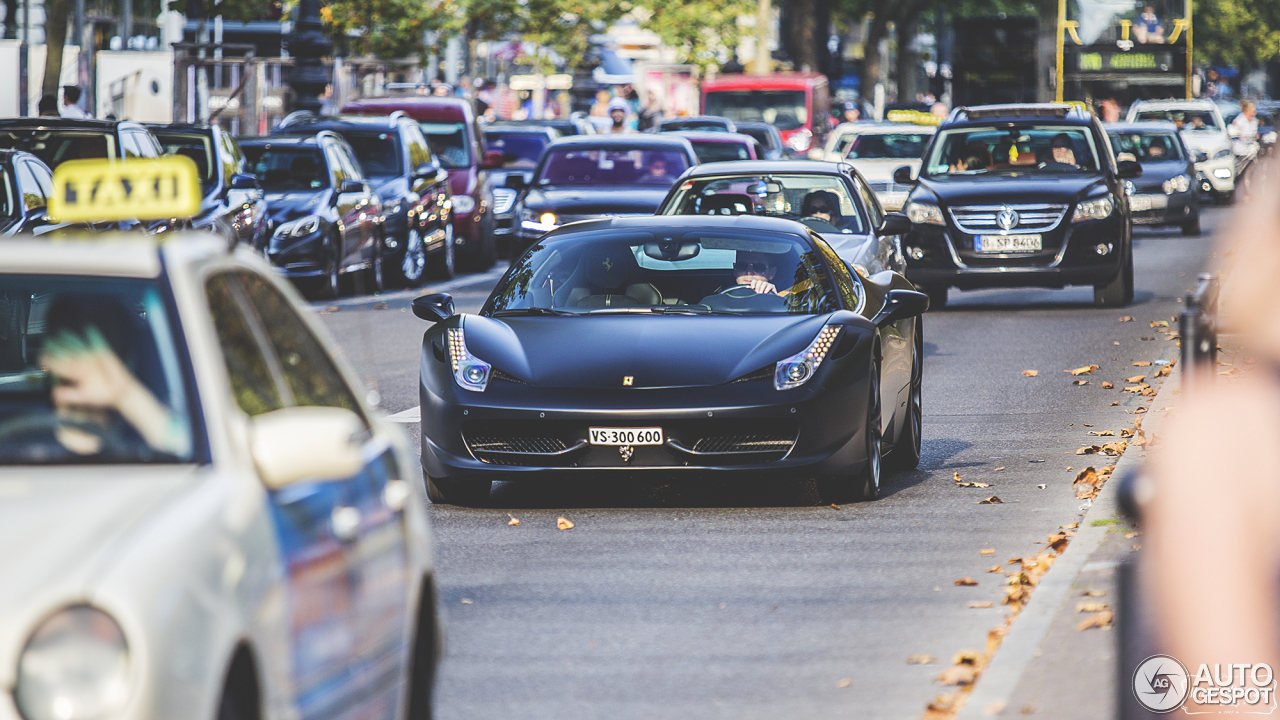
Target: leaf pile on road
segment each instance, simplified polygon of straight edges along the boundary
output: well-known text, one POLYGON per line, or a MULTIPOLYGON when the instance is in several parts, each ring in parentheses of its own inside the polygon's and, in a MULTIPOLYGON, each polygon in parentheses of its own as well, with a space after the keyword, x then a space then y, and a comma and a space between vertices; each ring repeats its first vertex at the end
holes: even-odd
POLYGON ((953 478, 957 488, 988 488, 992 486, 988 483, 976 482, 969 482, 963 481, 962 476, 957 472, 953 472, 953 478))
POLYGON ((1114 466, 1104 467, 1100 472, 1091 466, 1080 472, 1072 483, 1077 499, 1087 499, 1092 500, 1096 498, 1100 490, 1109 478, 1114 466))

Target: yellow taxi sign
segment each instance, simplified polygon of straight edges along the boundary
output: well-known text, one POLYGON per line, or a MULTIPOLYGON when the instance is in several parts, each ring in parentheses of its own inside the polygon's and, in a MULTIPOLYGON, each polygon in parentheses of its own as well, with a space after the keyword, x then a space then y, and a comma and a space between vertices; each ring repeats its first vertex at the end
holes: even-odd
POLYGON ((929 126, 939 126, 944 118, 930 113, 917 110, 891 110, 886 113, 885 119, 890 122, 905 123, 929 126))
POLYGON ((103 159, 69 160, 58 165, 53 174, 53 194, 49 199, 48 214, 61 222, 104 222, 133 219, 144 220, 193 217, 198 212, 203 199, 196 164, 188 157, 175 155, 152 159, 115 160, 103 159))

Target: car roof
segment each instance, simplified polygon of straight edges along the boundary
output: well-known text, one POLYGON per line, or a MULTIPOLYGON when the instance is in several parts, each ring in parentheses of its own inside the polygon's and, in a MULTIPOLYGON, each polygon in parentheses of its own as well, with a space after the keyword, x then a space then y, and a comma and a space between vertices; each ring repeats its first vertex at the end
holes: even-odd
MULTIPOLYGON (((532 135, 543 135, 555 138, 561 137, 555 127, 548 125, 542 125, 528 124, 522 125, 506 122, 496 122, 482 127, 482 132, 486 133, 493 132, 520 133, 532 135)), ((563 121, 567 124, 571 124, 571 121, 563 121)))
POLYGON ((837 126, 834 132, 844 133, 871 134, 905 133, 909 132, 919 134, 936 134, 937 126, 910 123, 896 122, 856 122, 854 123, 843 123, 837 126))
POLYGON ((706 142, 715 142, 745 144, 749 144, 758 142, 754 137, 740 133, 716 132, 684 131, 676 131, 664 134, 683 137, 691 141, 706 142))
POLYGON ((1162 100, 1137 100, 1131 105, 1131 109, 1136 108, 1169 108, 1192 109, 1206 109, 1218 107, 1213 101, 1200 99, 1164 99, 1162 100))
POLYGON ((1147 132, 1177 132, 1177 126, 1171 121, 1159 120, 1161 121, 1146 121, 1124 122, 1108 123, 1104 124, 1104 128, 1109 132, 1134 132, 1138 133, 1147 132))
POLYGON ((756 89, 766 90, 773 89, 803 89, 811 84, 818 85, 827 84, 827 77, 821 73, 788 72, 761 76, 740 74, 722 75, 713 80, 709 80, 703 83, 703 91, 715 90, 756 89))
POLYGON ((0 128, 16 127, 21 128, 54 128, 100 130, 115 131, 119 126, 126 125, 142 127, 139 123, 128 121, 112 121, 106 120, 66 118, 47 116, 39 116, 23 118, 10 118, 0 119, 0 128))
POLYGON ((645 229, 705 228, 712 229, 756 230, 789 234, 805 240, 810 240, 808 227, 795 221, 781 218, 747 215, 724 216, 686 215, 638 215, 640 216, 611 217, 569 224, 552 231, 547 237, 611 229, 624 229, 628 228, 645 229))
POLYGON ((686 116, 671 118, 665 118, 658 123, 659 126, 692 123, 731 125, 736 124, 733 120, 722 116, 704 115, 698 115, 694 116, 686 116))
POLYGON ((238 142, 242 147, 272 145, 272 144, 297 146, 306 145, 318 145, 319 143, 317 135, 289 135, 276 135, 240 138, 238 142))
POLYGON ((1092 114, 1079 105, 1063 103, 1024 103, 1022 104, 1000 104, 973 106, 964 106, 954 109, 940 127, 945 128, 959 126, 984 126, 1002 122, 1022 122, 1040 120, 1048 120, 1056 124, 1087 125, 1091 124, 1092 114))
POLYGON ((695 177, 718 175, 749 174, 753 175, 768 174, 787 174, 810 173, 837 175, 846 175, 852 168, 849 164, 823 161, 797 160, 790 161, 747 160, 743 161, 719 162, 702 163, 691 168, 683 174, 684 179, 695 177))
POLYGON ((344 114, 378 114, 385 115, 397 110, 404 111, 409 117, 421 121, 436 121, 443 120, 459 122, 469 122, 472 117, 471 107, 467 101, 457 97, 423 96, 406 96, 404 97, 387 97, 365 98, 349 102, 340 110, 344 114))
POLYGON ((692 150, 686 139, 673 133, 650 134, 646 133, 624 133, 616 134, 578 135, 559 138, 549 147, 579 146, 604 148, 621 147, 650 148, 656 149, 676 146, 692 150))

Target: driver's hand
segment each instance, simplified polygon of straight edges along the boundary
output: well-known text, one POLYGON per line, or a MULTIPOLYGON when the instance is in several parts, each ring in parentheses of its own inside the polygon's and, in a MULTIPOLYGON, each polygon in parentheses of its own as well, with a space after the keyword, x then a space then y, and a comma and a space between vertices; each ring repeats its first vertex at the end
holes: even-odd
POLYGON ((44 344, 42 363, 60 382, 52 390, 54 403, 60 406, 100 409, 118 409, 126 396, 137 382, 125 367, 96 328, 90 328, 82 335, 65 329, 44 344))
POLYGON ((770 282, 762 279, 753 279, 744 284, 749 287, 758 294, 778 294, 776 286, 770 282))

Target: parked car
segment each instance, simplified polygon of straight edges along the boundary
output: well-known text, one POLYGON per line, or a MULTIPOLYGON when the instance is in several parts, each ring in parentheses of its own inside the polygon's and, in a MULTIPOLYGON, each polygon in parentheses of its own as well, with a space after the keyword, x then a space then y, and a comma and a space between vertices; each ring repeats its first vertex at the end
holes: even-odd
POLYGON ((844 262, 862 276, 872 276, 887 270, 902 274, 906 266, 899 239, 911 226, 903 215, 884 213, 863 178, 848 164, 802 161, 745 161, 701 164, 690 169, 673 186, 657 210, 658 215, 751 215, 795 220, 819 234, 844 262))
POLYGON ((401 111, 414 120, 418 121, 433 154, 449 174, 456 247, 463 263, 473 269, 485 269, 492 265, 496 257, 496 244, 493 187, 488 172, 502 167, 501 153, 487 153, 482 131, 467 100, 451 97, 409 96, 368 98, 348 103, 342 110, 343 114, 387 116, 396 111, 401 111))
POLYGON ((1236 161, 1225 123, 1216 104, 1208 100, 1175 100, 1141 101, 1131 104, 1126 118, 1126 122, 1153 121, 1170 121, 1179 126, 1182 137, 1195 162, 1200 190, 1220 202, 1230 202, 1234 195, 1236 180, 1236 161))
POLYGON ((1194 162, 1177 129, 1171 122, 1144 122, 1107 124, 1106 129, 1113 149, 1118 159, 1135 160, 1142 166, 1142 177, 1127 181, 1126 187, 1134 225, 1174 225, 1180 227, 1184 235, 1198 235, 1200 231, 1200 195, 1194 162))
POLYGON ((22 151, 0 150, 0 171, 3 175, 2 182, 8 191, 0 194, 0 236, 6 237, 21 234, 43 234, 62 226, 47 215, 48 198, 53 194, 52 171, 34 155, 22 151))
POLYGON ((953 111, 929 144, 918 179, 905 164, 895 172, 895 182, 916 184, 903 208, 913 226, 902 242, 907 258, 906 277, 930 294, 933 307, 945 306, 948 288, 1094 286, 1094 304, 1110 308, 1130 304, 1134 291, 1130 208, 1124 182, 1142 176, 1142 165, 1132 161, 1117 162, 1100 120, 1079 106, 1051 103, 962 107, 953 111))
POLYGON ((388 717, 399 707, 403 717, 428 717, 440 642, 426 501, 407 437, 368 405, 366 392, 317 318, 256 251, 196 232, 160 244, 149 238, 96 236, 101 242, 50 242, 43 238, 9 238, 5 253, 23 260, 0 268, 7 329, 0 337, 0 384, 0 484, 22 491, 8 494, 0 508, 0 534, 8 547, 21 547, 0 573, 0 649, 7 718, 267 718, 388 717), (101 392, 77 396, 72 408, 54 387, 101 392), (114 369, 103 376, 83 371, 90 360, 114 369))
POLYGON ((256 177, 245 168, 246 162, 237 142, 219 126, 172 124, 146 126, 161 145, 163 154, 186 156, 195 163, 204 195, 200 212, 192 221, 192 228, 210 230, 238 242, 243 242, 260 251, 264 251, 271 233, 270 218, 265 197, 256 177))
MULTIPOLYGON (((896 169, 905 165, 911 168, 913 175, 918 174, 923 154, 937 127, 905 123, 848 123, 839 127, 849 127, 853 130, 840 135, 834 154, 828 153, 828 160, 850 163, 864 177, 886 211, 900 211, 912 186, 897 183, 892 179, 896 169)), ((833 145, 829 139, 828 148, 833 145)))
MULTIPOLYGON (((506 178, 515 173, 523 174, 526 184, 532 180, 532 174, 544 149, 560 137, 560 132, 546 125, 526 123, 504 123, 489 124, 484 130, 485 139, 490 151, 503 153, 503 165, 501 170, 494 170, 490 173, 493 184, 495 232, 504 246, 510 245, 510 240, 515 228, 517 215, 515 209, 518 191, 506 185, 506 178)), ((508 246, 499 250, 509 250, 508 246)))
POLYGON ((757 121, 736 121, 735 125, 738 132, 755 138, 761 145, 764 151, 762 159, 777 160, 794 156, 794 152, 784 144, 780 133, 776 127, 768 123, 757 121))
POLYGON ((659 133, 668 132, 694 131, 699 132, 723 132, 734 133, 738 131, 734 121, 724 117, 716 116, 689 116, 683 117, 666 118, 660 121, 654 126, 654 131, 659 133))
POLYGON ((688 139, 693 146, 700 163, 713 162, 722 162, 738 160, 753 160, 762 159, 763 152, 758 142, 752 137, 741 133, 680 131, 676 134, 688 139))
POLYGON ((351 147, 365 176, 372 184, 380 200, 383 211, 383 265, 389 282, 400 287, 417 287, 428 273, 439 280, 453 277, 456 267, 449 176, 432 153, 417 123, 402 113, 393 113, 390 117, 350 116, 317 117, 308 113, 276 128, 272 135, 311 135, 326 130, 338 133, 351 147))
POLYGON ((520 224, 512 256, 516 256, 541 235, 567 223, 607 216, 647 215, 654 212, 678 176, 698 162, 692 145, 682 136, 667 134, 633 134, 597 135, 558 139, 545 150, 529 184, 519 173, 507 177, 507 185, 522 192, 516 203, 520 224))
POLYGON ((365 178, 349 144, 333 131, 323 131, 311 136, 285 136, 244 139, 240 142, 250 168, 264 188, 272 217, 273 233, 267 247, 267 256, 286 276, 302 284, 308 293, 319 298, 336 298, 342 291, 342 275, 365 275, 369 292, 381 289, 383 281, 382 211, 379 198, 365 178))

